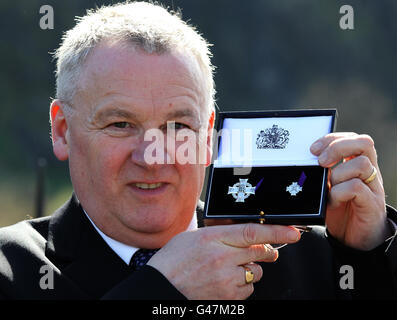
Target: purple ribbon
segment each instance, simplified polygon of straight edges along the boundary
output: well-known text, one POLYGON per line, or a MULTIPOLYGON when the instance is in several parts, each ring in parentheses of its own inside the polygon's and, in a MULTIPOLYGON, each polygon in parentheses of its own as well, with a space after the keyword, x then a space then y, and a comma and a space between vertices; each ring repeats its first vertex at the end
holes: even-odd
POLYGON ((298 182, 298 185, 302 187, 307 177, 304 172, 302 172, 298 182))
POLYGON ((256 186, 255 191, 259 188, 261 184, 264 179, 263 177, 258 183, 256 186))
MULTIPOLYGON (((302 172, 298 182, 298 184, 301 188, 302 187, 307 177, 305 173, 303 172, 302 172)), ((255 191, 257 191, 264 179, 263 177, 258 183, 255 188, 255 191)))

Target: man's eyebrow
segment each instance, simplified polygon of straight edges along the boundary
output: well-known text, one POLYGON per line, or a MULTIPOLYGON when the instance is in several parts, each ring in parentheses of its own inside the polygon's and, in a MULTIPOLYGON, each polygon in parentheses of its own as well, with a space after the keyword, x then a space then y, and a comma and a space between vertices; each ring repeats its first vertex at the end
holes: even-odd
POLYGON ((107 109, 98 111, 93 118, 97 121, 101 121, 105 120, 109 118, 121 118, 126 119, 124 118, 132 119, 130 118, 135 119, 136 115, 126 110, 121 109, 117 108, 110 108, 112 109, 107 109))
POLYGON ((190 109, 183 109, 179 110, 174 110, 168 113, 167 115, 167 119, 179 118, 186 117, 190 117, 195 119, 198 121, 200 121, 199 115, 197 113, 190 109))

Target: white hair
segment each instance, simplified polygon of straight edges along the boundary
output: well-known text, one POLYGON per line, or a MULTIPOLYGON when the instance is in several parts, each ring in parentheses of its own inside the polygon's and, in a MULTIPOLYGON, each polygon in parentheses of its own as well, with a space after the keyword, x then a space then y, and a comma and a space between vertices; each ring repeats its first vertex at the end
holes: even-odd
POLYGON ((66 103, 70 103, 76 93, 82 68, 89 54, 103 41, 110 41, 116 43, 129 43, 142 49, 148 53, 161 53, 181 52, 195 58, 201 70, 203 82, 204 98, 207 109, 210 113, 214 110, 215 100, 215 87, 213 79, 214 67, 211 63, 211 53, 209 49, 210 44, 198 33, 194 27, 189 25, 181 19, 179 13, 171 12, 159 5, 145 2, 126 2, 109 6, 105 6, 92 10, 88 10, 85 16, 76 18, 77 23, 75 27, 65 33, 60 46, 54 53, 54 57, 57 61, 56 78, 56 98, 66 103))

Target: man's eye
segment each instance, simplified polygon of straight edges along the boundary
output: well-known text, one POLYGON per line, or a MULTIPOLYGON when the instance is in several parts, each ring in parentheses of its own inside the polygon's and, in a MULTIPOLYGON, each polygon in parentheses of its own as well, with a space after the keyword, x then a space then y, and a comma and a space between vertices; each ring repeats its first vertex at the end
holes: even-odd
POLYGON ((113 126, 120 129, 124 129, 129 127, 129 123, 127 122, 116 122, 111 125, 112 126, 113 126))
POLYGON ((175 130, 179 130, 187 128, 189 129, 190 127, 187 125, 182 123, 174 122, 169 122, 168 124, 168 128, 175 130))

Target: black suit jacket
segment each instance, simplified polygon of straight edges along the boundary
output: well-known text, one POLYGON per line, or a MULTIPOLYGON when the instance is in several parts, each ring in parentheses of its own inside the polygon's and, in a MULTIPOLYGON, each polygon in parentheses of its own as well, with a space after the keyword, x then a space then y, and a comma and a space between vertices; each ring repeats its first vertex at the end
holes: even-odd
MULTIPOLYGON (((0 229, 0 299, 182 299, 186 298, 159 272, 148 265, 134 273, 105 242, 92 226, 74 195, 71 200, 55 212, 52 216, 24 221, 11 226, 0 229)), ((315 227, 312 232, 303 235, 301 240, 297 244, 289 245, 281 249, 279 259, 274 263, 263 263, 264 277, 255 286, 255 291, 251 299, 341 299, 374 297, 381 298, 396 298, 397 279, 397 241, 390 241, 370 252, 363 252, 345 247, 326 235, 324 228, 315 227), (352 265, 354 272, 354 290, 342 290, 338 284, 341 278, 340 267, 345 264, 352 265)), ((387 208, 391 217, 396 217, 397 213, 391 208, 387 208)))

